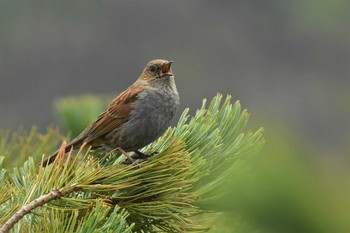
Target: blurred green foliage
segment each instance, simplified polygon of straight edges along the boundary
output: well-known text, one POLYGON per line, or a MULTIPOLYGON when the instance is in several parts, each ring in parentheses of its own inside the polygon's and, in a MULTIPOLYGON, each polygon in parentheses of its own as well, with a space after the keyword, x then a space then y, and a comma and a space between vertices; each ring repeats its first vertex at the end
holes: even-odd
POLYGON ((10 131, 0 130, 0 156, 3 156, 2 167, 9 169, 11 169, 16 166, 22 165, 30 156, 35 158, 38 162, 44 154, 52 153, 62 137, 57 128, 49 127, 46 133, 40 133, 36 127, 32 127, 30 131, 20 128, 16 131, 12 133, 10 131))
POLYGON ((313 30, 327 30, 331 29, 336 30, 340 27, 344 27, 347 23, 347 19, 349 2, 346 0, 319 0, 316 2, 312 0, 295 0, 297 1, 292 1, 288 4, 290 8, 294 13, 295 14, 292 14, 295 25, 304 25, 304 27, 308 28, 312 27, 313 30), (297 14, 294 12, 299 12, 297 14))
POLYGON ((55 112, 57 113, 58 119, 61 124, 66 131, 74 138, 86 128, 103 110, 107 104, 106 100, 98 96, 88 95, 76 97, 66 97, 61 99, 57 99, 54 104, 55 112))
POLYGON ((267 142, 263 150, 249 162, 249 169, 240 175, 228 180, 224 188, 226 193, 222 198, 218 200, 216 208, 225 212, 225 216, 215 220, 218 222, 212 232, 227 232, 228 228, 235 232, 288 233, 318 233, 341 232, 350 232, 350 223, 347 219, 350 215, 350 179, 349 160, 345 158, 335 160, 332 155, 327 156, 321 155, 307 143, 305 138, 282 124, 275 123, 267 127, 265 138, 267 142))

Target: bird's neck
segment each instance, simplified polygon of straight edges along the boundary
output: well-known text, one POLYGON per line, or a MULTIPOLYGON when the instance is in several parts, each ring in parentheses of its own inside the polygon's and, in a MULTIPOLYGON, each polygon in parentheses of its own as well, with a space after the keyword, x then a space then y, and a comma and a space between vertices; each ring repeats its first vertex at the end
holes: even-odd
POLYGON ((156 79, 150 80, 138 79, 134 84, 135 86, 139 86, 143 87, 147 89, 154 89, 159 90, 170 89, 176 91, 177 91, 176 88, 175 82, 173 77, 165 77, 163 78, 156 79))

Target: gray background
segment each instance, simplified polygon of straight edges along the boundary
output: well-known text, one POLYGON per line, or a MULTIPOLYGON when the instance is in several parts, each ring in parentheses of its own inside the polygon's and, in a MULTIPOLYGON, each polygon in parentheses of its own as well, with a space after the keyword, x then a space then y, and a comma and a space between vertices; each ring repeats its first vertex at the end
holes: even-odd
POLYGON ((20 125, 28 128, 37 124, 42 132, 55 119, 52 104, 56 98, 86 93, 103 94, 116 94, 134 82, 149 59, 158 58, 171 59, 175 61, 173 69, 181 98, 181 110, 189 105, 194 113, 203 98, 210 98, 218 92, 230 94, 252 113, 253 126, 264 125, 267 131, 275 122, 295 131, 317 148, 331 153, 347 150, 350 137, 349 113, 350 81, 350 2, 345 0, 321 1, 308 0, 284 1, 140 1, 61 1, 57 2, 31 1, 18 2, 3 0, 0 4, 0 128, 15 129, 20 125))

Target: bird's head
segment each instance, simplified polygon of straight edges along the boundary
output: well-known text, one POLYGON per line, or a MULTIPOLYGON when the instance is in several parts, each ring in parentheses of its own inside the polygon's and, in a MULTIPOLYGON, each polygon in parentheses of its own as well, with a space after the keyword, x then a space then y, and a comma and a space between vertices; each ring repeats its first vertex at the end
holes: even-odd
POLYGON ((147 81, 152 81, 159 82, 157 81, 163 82, 166 80, 172 79, 174 78, 174 74, 172 73, 171 66, 173 62, 174 61, 169 61, 161 59, 158 59, 148 62, 140 77, 140 79, 147 81))

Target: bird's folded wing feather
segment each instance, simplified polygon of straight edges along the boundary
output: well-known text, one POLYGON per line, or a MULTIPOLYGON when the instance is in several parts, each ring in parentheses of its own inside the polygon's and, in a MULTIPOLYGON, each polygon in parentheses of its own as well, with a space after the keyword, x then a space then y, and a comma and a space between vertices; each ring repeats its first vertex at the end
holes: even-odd
POLYGON ((117 96, 109 105, 105 110, 87 129, 85 133, 86 137, 84 141, 88 143, 103 136, 108 133, 117 128, 123 123, 129 120, 130 113, 133 109, 133 104, 137 99, 138 94, 143 91, 143 88, 136 86, 132 86, 117 96))

